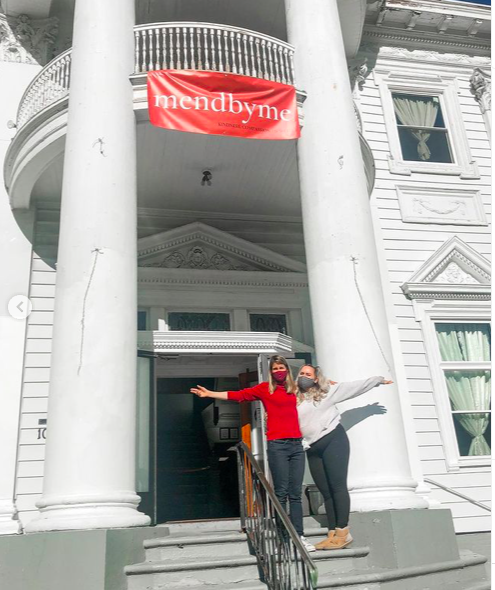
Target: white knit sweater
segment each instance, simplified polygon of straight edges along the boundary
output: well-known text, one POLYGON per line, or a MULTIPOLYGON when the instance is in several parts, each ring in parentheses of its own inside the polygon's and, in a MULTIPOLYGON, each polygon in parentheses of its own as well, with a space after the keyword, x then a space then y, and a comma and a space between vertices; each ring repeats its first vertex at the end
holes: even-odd
POLYGON ((310 400, 306 400, 298 405, 298 415, 300 428, 306 443, 310 445, 334 430, 340 422, 340 414, 336 404, 356 397, 383 383, 383 377, 378 376, 369 378, 365 380, 338 383, 331 386, 329 391, 325 398, 318 402, 314 402, 310 400))

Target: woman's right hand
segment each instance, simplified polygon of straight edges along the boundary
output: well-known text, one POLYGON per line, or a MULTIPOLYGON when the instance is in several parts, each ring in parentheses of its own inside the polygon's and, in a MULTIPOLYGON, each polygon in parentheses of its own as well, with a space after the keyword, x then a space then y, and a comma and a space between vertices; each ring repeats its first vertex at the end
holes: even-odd
POLYGON ((191 387, 190 392, 202 398, 206 397, 210 397, 213 392, 212 392, 204 387, 199 385, 198 384, 196 388, 192 388, 191 387))

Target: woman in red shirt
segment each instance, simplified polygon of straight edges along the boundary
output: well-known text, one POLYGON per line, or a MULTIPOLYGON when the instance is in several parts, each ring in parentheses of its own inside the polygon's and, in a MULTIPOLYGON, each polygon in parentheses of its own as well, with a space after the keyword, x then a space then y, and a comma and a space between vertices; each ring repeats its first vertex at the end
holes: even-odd
POLYGON ((290 510, 290 519, 303 544, 308 551, 314 551, 315 547, 304 538, 302 504, 302 486, 305 467, 305 454, 302 444, 302 435, 299 428, 296 392, 296 386, 285 357, 276 355, 271 357, 269 365, 269 380, 255 386, 238 391, 213 392, 199 385, 191 390, 196 396, 241 402, 260 400, 263 404, 267 414, 268 460, 272 476, 275 493, 283 508, 286 509, 288 499, 290 510))

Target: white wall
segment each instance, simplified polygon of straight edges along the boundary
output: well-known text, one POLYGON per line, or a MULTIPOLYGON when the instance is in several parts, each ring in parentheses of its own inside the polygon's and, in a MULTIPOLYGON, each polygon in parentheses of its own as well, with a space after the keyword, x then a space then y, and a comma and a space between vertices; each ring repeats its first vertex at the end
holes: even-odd
MULTIPOLYGON (((11 212, 8 195, 4 187, 3 172, 3 164, 13 131, 7 128, 7 122, 15 119, 20 98, 27 85, 40 68, 32 65, 0 62, 0 78, 4 91, 0 93, 0 165, 0 235, 0 259, 2 263, 2 278, 0 285, 0 463, 2 467, 0 471, 0 532, 16 532, 18 523, 12 524, 11 517, 14 511, 14 482, 23 364, 23 358, 26 324, 25 320, 16 320, 9 315, 7 305, 13 295, 28 295, 31 254, 31 244, 19 227, 11 212)), ((32 215, 27 212, 19 215, 19 222, 29 236, 32 230, 32 215)))
MULTIPOLYGON (((390 138, 386 127, 382 99, 374 71, 368 76, 359 98, 365 136, 373 152, 376 164, 376 184, 371 200, 384 280, 384 288, 391 303, 389 311, 391 323, 397 325, 398 329, 407 384, 404 394, 409 400, 414 421, 415 433, 424 476, 453 488, 477 500, 490 504, 490 467, 463 468, 456 472, 449 472, 446 464, 434 394, 421 326, 415 319, 412 303, 404 295, 400 288, 447 240, 456 235, 485 257, 490 258, 490 228, 486 226, 409 223, 403 221, 396 188, 397 184, 446 189, 480 189, 484 212, 489 222, 491 217, 490 182, 490 146, 481 111, 469 90, 469 81, 474 65, 464 65, 470 58, 450 59, 432 53, 427 57, 425 52, 416 59, 393 58, 385 48, 375 67, 379 70, 388 70, 407 77, 412 81, 456 76, 456 98, 463 119, 455 122, 464 128, 470 152, 480 171, 481 179, 469 179, 441 174, 414 173, 410 176, 394 174, 389 169, 390 138)), ((490 514, 446 492, 434 488, 429 496, 452 510, 457 532, 488 530, 490 525, 490 514)))

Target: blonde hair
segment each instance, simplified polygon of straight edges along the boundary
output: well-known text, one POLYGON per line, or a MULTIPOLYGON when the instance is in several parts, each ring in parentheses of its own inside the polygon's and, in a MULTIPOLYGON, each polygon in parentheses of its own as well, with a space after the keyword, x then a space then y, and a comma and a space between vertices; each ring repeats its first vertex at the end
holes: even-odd
POLYGON ((292 375, 291 371, 286 359, 282 356, 278 355, 275 355, 270 358, 269 365, 269 373, 268 377, 269 389, 270 394, 273 394, 277 385, 275 381, 272 376, 272 367, 276 364, 281 364, 285 366, 288 372, 285 384, 285 388, 288 393, 295 394, 297 389, 297 387, 292 375))
POLYGON ((315 377, 317 381, 316 385, 305 391, 301 391, 298 385, 296 393, 299 404, 305 401, 311 401, 316 404, 318 403, 326 397, 330 389, 330 380, 324 376, 319 366, 314 366, 310 364, 305 364, 300 368, 300 372, 305 367, 311 367, 315 372, 315 377))

